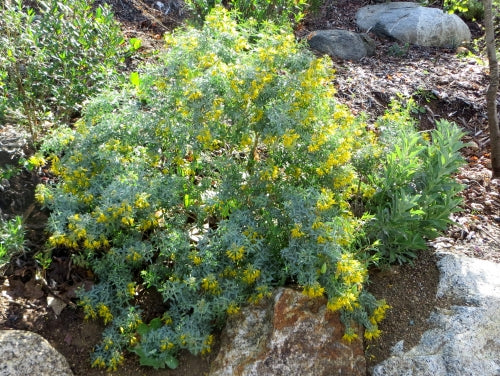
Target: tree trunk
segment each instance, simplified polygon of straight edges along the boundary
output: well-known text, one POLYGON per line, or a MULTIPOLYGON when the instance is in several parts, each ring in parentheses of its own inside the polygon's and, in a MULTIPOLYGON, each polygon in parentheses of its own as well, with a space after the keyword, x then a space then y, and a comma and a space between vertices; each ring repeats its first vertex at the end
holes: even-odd
POLYGON ((500 129, 496 103, 499 84, 499 68, 496 53, 495 39, 492 8, 492 0, 483 0, 484 10, 484 17, 486 40, 487 51, 489 63, 490 77, 490 81, 486 96, 491 149, 491 158, 493 178, 500 178, 500 129))

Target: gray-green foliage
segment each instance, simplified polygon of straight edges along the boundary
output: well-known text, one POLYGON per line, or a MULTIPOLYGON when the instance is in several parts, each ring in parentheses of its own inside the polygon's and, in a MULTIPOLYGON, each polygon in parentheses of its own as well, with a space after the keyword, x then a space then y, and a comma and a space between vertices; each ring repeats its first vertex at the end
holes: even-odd
POLYGON ((67 121, 78 113, 84 100, 101 88, 114 72, 121 59, 123 37, 108 8, 98 7, 94 12, 88 0, 43 0, 32 3, 37 8, 32 8, 23 1, 12 4, 7 2, 0 6, 0 121, 10 120, 24 123, 29 129, 34 140, 40 132, 42 124, 47 121, 67 121))
POLYGON ((459 150, 465 145, 460 141, 464 133, 455 125, 443 120, 438 122, 435 129, 428 134, 416 131, 409 116, 411 105, 405 109, 398 106, 397 112, 389 112, 379 120, 379 125, 385 129, 383 142, 388 146, 387 152, 383 157, 380 169, 369 178, 378 188, 376 193, 367 203, 366 207, 374 216, 367 224, 366 232, 369 239, 382 241, 377 252, 382 261, 390 263, 411 261, 416 256, 415 251, 427 248, 426 240, 435 238, 451 222, 449 217, 452 212, 457 211, 461 200, 457 194, 464 188, 453 179, 453 174, 464 162, 459 150), (402 122, 400 116, 408 118, 402 122), (431 144, 425 139, 432 139, 431 144))

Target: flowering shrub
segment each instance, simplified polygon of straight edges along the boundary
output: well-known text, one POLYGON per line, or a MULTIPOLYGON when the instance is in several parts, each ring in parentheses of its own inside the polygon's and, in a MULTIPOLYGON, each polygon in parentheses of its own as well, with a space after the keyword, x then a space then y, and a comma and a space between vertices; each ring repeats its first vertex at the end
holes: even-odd
POLYGON ((237 314, 243 304, 254 304, 271 295, 272 287, 289 281, 299 285, 309 298, 328 296, 327 309, 340 312, 346 327, 344 339, 349 342, 359 337, 352 324, 355 320, 365 326, 364 338, 371 339, 380 335, 378 325, 388 306, 365 291, 370 253, 358 247, 368 217, 352 212, 357 198, 365 202, 375 195, 376 187, 360 175, 378 168, 377 156, 386 151, 362 121, 334 101, 329 59, 315 59, 289 32, 270 26, 258 32, 250 26, 236 24, 223 9, 217 8, 207 16, 203 30, 189 29, 166 37, 168 48, 160 64, 131 75, 129 88, 101 95, 90 103, 75 131, 61 129, 44 146, 55 153, 50 157, 52 172, 61 178, 56 187, 37 186, 36 199, 51 209, 49 246, 70 249, 76 262, 91 268, 98 280, 91 290, 79 292, 86 318, 99 318, 108 325, 92 356, 94 366, 116 369, 126 349, 139 355, 142 365, 176 367, 175 353, 182 348, 201 355, 212 351, 213 329, 223 323, 227 315, 237 314), (155 289, 162 297, 166 311, 160 316, 144 324, 138 298, 145 289, 155 289))

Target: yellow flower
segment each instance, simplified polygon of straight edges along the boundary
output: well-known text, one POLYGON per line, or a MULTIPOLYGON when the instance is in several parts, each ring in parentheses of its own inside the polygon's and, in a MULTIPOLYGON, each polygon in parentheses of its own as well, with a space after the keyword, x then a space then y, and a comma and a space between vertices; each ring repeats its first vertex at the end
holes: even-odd
POLYGON ((129 295, 134 296, 136 293, 135 283, 134 282, 130 282, 132 283, 127 284, 127 290, 129 294, 129 295))
POLYGON ((370 340, 378 338, 381 334, 381 332, 375 324, 373 327, 366 330, 365 329, 364 337, 368 340, 370 340))
POLYGON ((173 323, 173 319, 172 318, 169 314, 165 313, 162 317, 162 319, 165 325, 171 325, 173 323))
POLYGON ((323 244, 327 243, 328 239, 320 235, 317 238, 317 243, 319 244, 323 244))
POLYGON ((291 237, 294 238, 299 238, 305 235, 305 233, 301 231, 301 224, 295 224, 292 230, 291 231, 291 237))
POLYGON ((143 193, 139 193, 141 194, 136 194, 136 199, 134 205, 136 208, 141 209, 148 208, 150 205, 148 201, 147 201, 151 194, 143 193))
POLYGON ((227 250, 226 253, 227 256, 234 262, 236 262, 242 260, 244 256, 245 252, 245 247, 243 246, 238 247, 235 245, 234 244, 232 248, 227 250))
POLYGON ((101 303, 97 306, 98 311, 98 315, 102 318, 103 318, 104 324, 106 324, 113 320, 113 316, 110 310, 105 304, 101 303))
POLYGON ((93 368, 97 367, 98 368, 105 368, 106 366, 106 364, 103 358, 99 356, 93 362, 91 366, 93 368))
POLYGON ((203 342, 203 347, 200 354, 205 355, 211 352, 211 345, 213 344, 214 340, 214 336, 212 335, 208 335, 203 342))
POLYGON ((227 314, 232 315, 236 314, 240 312, 240 308, 235 302, 231 302, 226 310, 227 314))
POLYGON ((255 282, 260 276, 260 270, 256 269, 252 266, 250 264, 243 272, 242 281, 248 284, 251 284, 255 282))
POLYGON ((218 282, 212 274, 207 277, 203 278, 201 284, 202 289, 206 291, 216 295, 220 294, 221 290, 219 286, 218 282))
POLYGON ((348 311, 352 311, 356 308, 359 307, 359 303, 357 301, 357 295, 350 291, 347 291, 338 297, 330 299, 327 304, 327 309, 333 312, 337 311, 341 309, 344 309, 348 311))
POLYGON ((97 223, 105 223, 108 219, 108 218, 105 214, 101 212, 96 220, 97 223))
POLYGON ((310 298, 313 298, 322 297, 325 291, 324 287, 323 287, 318 283, 317 282, 312 285, 306 286, 305 286, 302 293, 310 298))
POLYGON ((329 209, 331 207, 336 204, 336 200, 335 200, 333 192, 329 189, 323 188, 322 191, 321 195, 319 199, 316 204, 316 206, 320 211, 324 211, 329 209))
POLYGON ((372 315, 370 318, 370 322, 374 325, 382 321, 385 317, 386 310, 391 308, 386 302, 385 300, 381 300, 379 306, 374 310, 372 315))
POLYGON ((345 341, 349 343, 350 343, 354 340, 358 339, 358 335, 353 329, 349 327, 344 334, 342 338, 345 341))
POLYGON ((161 351, 165 351, 172 350, 175 346, 176 345, 168 340, 162 340, 162 342, 160 348, 161 351))
POLYGON ((293 147, 294 147, 296 140, 300 138, 301 137, 297 134, 296 134, 294 130, 286 131, 288 132, 283 135, 283 144, 285 148, 289 149, 293 147))

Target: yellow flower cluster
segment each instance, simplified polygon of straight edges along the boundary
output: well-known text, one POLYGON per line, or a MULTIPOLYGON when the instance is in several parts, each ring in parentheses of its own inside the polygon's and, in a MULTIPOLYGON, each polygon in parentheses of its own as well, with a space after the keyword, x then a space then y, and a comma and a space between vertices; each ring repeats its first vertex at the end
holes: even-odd
POLYGON ((127 291, 130 296, 135 296, 136 292, 136 284, 135 282, 131 282, 127 284, 127 291))
POLYGON ((359 307, 358 298, 358 294, 356 294, 351 291, 344 291, 340 296, 333 298, 329 299, 327 305, 327 309, 333 312, 335 312, 341 309, 344 309, 348 311, 353 311, 354 309, 359 307))
POLYGON ((124 359, 123 355, 119 353, 116 351, 114 351, 114 353, 112 357, 109 362, 108 371, 116 371, 119 365, 123 363, 124 359))
POLYGON ((306 286, 304 286, 303 291, 302 293, 310 298, 315 298, 322 297, 326 289, 319 284, 317 282, 312 285, 306 286))
POLYGON ((285 148, 290 149, 294 147, 296 142, 300 137, 293 129, 292 130, 288 130, 282 137, 283 141, 283 144, 285 148))
POLYGON ((173 343, 168 339, 164 339, 161 341, 160 350, 162 352, 171 350, 175 348, 175 344, 173 343))
POLYGON ((228 315, 234 315, 240 312, 241 308, 240 307, 237 303, 233 302, 231 302, 227 308, 226 311, 228 315))
POLYGON ((326 188, 322 188, 320 197, 316 204, 317 209, 321 211, 323 211, 327 210, 337 203, 334 197, 334 194, 330 189, 326 188))
POLYGON ((33 167, 34 168, 38 168, 44 166, 47 162, 44 157, 40 154, 37 153, 30 157, 28 160, 29 165, 33 167))
POLYGON ((376 308, 372 314, 369 319, 372 324, 375 325, 382 321, 385 317, 386 311, 391 308, 386 302, 387 301, 383 300, 379 303, 381 304, 376 308))
POLYGON ((258 304, 262 299, 270 297, 272 294, 268 287, 264 285, 265 286, 258 286, 256 290, 256 293, 252 294, 248 299, 248 302, 252 304, 258 304))
POLYGON ((50 236, 48 240, 50 246, 54 247, 61 246, 62 246, 73 249, 78 249, 79 246, 77 240, 69 237, 63 234, 58 233, 54 233, 56 234, 50 236))
POLYGON ((83 307, 84 315, 84 319, 86 320, 93 319, 97 318, 97 314, 93 308, 88 298, 84 298, 78 303, 83 307))
POLYGON ((347 328, 342 338, 345 341, 349 343, 350 343, 355 340, 358 339, 358 334, 350 327, 348 328, 347 328))
POLYGON ((217 280, 214 275, 210 274, 209 276, 202 279, 201 285, 202 289, 206 291, 215 295, 219 295, 221 291, 219 284, 217 280))
POLYGON ((149 207, 150 206, 150 202, 149 204, 148 200, 151 195, 152 194, 144 193, 139 193, 141 194, 136 194, 136 199, 134 205, 137 209, 144 209, 149 207))
POLYGON ((106 363, 103 358, 104 357, 99 356, 92 362, 91 367, 94 368, 104 368, 106 367, 106 363))
POLYGON ((294 238, 299 238, 304 236, 305 234, 305 233, 301 231, 301 224, 295 224, 291 231, 291 237, 294 238))
POLYGON ((344 253, 341 257, 341 259, 337 261, 336 270, 336 277, 339 278, 340 277, 343 282, 348 285, 357 285, 361 284, 365 281, 367 273, 366 268, 362 265, 360 261, 355 259, 353 255, 349 253, 344 253))
POLYGON ((243 275, 241 278, 242 281, 248 284, 252 284, 259 278, 261 273, 260 270, 256 269, 251 265, 250 265, 243 271, 243 275))
POLYGON ((162 319, 165 325, 169 325, 173 324, 173 320, 171 316, 167 313, 163 313, 165 314, 162 317, 162 319))
POLYGON ((54 198, 52 193, 51 191, 46 185, 42 184, 38 184, 36 188, 35 195, 35 197, 36 201, 42 205, 44 205, 52 202, 54 198))
POLYGON ((372 340, 378 338, 381 334, 381 332, 376 325, 371 328, 366 329, 364 333, 364 337, 368 340, 372 340))
POLYGON ((234 244, 231 248, 226 251, 226 255, 234 262, 237 262, 243 259, 245 252, 245 248, 246 247, 242 246, 239 247, 234 244))
POLYGON ((214 342, 214 338, 215 339, 213 335, 209 335, 204 339, 203 344, 203 346, 201 352, 202 355, 205 355, 211 352, 211 347, 214 342))
POLYGON ((105 324, 106 324, 112 321, 113 317, 113 316, 109 308, 105 304, 101 303, 99 303, 97 307, 98 315, 103 319, 104 323, 105 324))
POLYGON ((195 252, 191 252, 193 253, 190 253, 188 257, 189 257, 195 266, 199 266, 202 263, 203 259, 195 252))
POLYGON ((142 259, 142 255, 132 248, 130 248, 126 256, 126 260, 133 262, 136 262, 141 260, 142 259))

